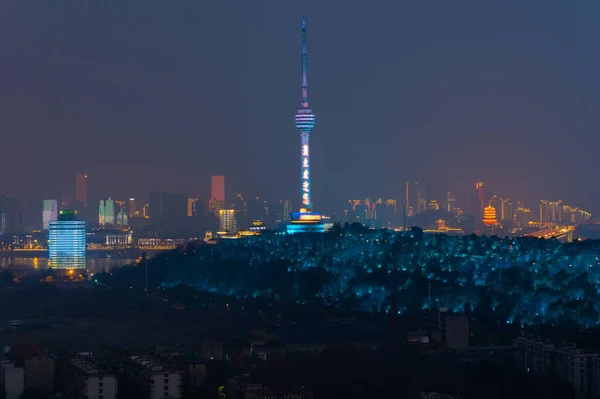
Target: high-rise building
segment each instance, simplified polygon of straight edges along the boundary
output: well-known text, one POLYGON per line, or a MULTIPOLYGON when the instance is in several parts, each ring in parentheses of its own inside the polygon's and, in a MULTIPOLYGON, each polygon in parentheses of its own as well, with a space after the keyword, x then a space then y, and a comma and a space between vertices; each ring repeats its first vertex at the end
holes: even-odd
POLYGON ((192 217, 195 216, 195 204, 198 200, 198 198, 188 198, 187 201, 187 215, 188 217, 192 217))
POLYGON ((431 199, 435 199, 438 201, 440 210, 441 209, 447 209, 447 195, 448 191, 447 187, 447 183, 444 179, 440 179, 435 187, 434 196, 429 198, 431 199))
POLYGON ((28 200, 25 204, 25 206, 22 211, 22 219, 23 227, 24 231, 31 232, 35 230, 41 230, 43 227, 43 213, 40 212, 40 209, 43 209, 43 200, 28 200))
POLYGON ((137 210, 136 205, 136 199, 134 198, 129 198, 128 203, 128 214, 129 218, 131 218, 135 217, 136 211, 137 210))
POLYGON ((562 221, 562 200, 558 200, 560 201, 552 201, 548 203, 550 210, 550 218, 552 222, 561 223, 562 221))
POLYGON ((427 209, 427 201, 423 198, 422 197, 419 201, 419 206, 418 204, 419 209, 419 213, 425 212, 427 209))
POLYGON ((291 219, 292 205, 292 201, 288 199, 285 199, 280 201, 282 208, 281 220, 285 223, 290 221, 291 219))
POLYGON ((247 201, 247 205, 248 217, 252 220, 267 220, 269 217, 269 210, 267 201, 257 197, 251 199, 247 201))
MULTIPOLYGON (((396 217, 397 207, 397 200, 393 199, 384 200, 380 198, 375 202, 375 206, 376 214, 375 212, 376 220, 375 227, 380 228, 386 226, 390 226, 396 217)), ((402 208, 402 216, 404 216, 404 208, 402 208)))
POLYGON ((482 182, 476 182, 476 194, 477 198, 476 207, 477 216, 479 217, 483 217, 484 211, 485 209, 484 204, 485 200, 484 189, 484 183, 482 182))
POLYGON ((513 211, 513 205, 509 198, 502 198, 500 201, 501 205, 500 212, 500 219, 503 221, 512 221, 514 216, 513 211))
POLYGON ((236 210, 236 219, 237 223, 247 227, 251 222, 248 217, 248 206, 241 193, 237 193, 235 199, 233 203, 229 208, 236 210))
POLYGON ((385 200, 385 207, 390 209, 390 212, 392 212, 395 214, 397 211, 397 200, 393 199, 387 199, 389 200, 385 200))
MULTIPOLYGON (((530 222, 533 222, 534 217, 533 213, 530 209, 519 206, 516 210, 514 216, 514 222, 522 227, 525 227, 529 225, 530 222)), ((524 203, 520 201, 518 204, 524 205, 524 203)))
POLYGON ((3 235, 7 233, 7 217, 5 212, 0 211, 0 235, 3 235))
POLYGON ((123 210, 119 210, 116 216, 116 224, 119 226, 125 227, 128 226, 128 214, 123 210))
POLYGON ((306 35, 307 27, 305 17, 302 21, 302 91, 300 108, 295 117, 295 124, 301 135, 301 207, 308 212, 312 212, 313 207, 312 198, 310 172, 309 139, 311 131, 315 123, 315 116, 309 107, 308 102, 307 67, 306 35))
POLYGON ((191 212, 192 210, 192 217, 203 217, 205 214, 205 209, 204 202, 199 200, 193 202, 191 212))
POLYGON ((187 200, 186 196, 182 193, 173 193, 163 192, 163 211, 162 215, 164 220, 169 223, 176 223, 181 221, 185 219, 187 215, 187 200))
POLYGON ((58 200, 43 200, 42 218, 43 226, 43 230, 48 230, 50 221, 56 221, 58 217, 58 200))
POLYGON ((452 195, 452 193, 448 191, 446 194, 446 210, 449 212, 453 212, 453 211, 455 207, 456 198, 452 195))
POLYGON ((86 267, 86 232, 85 221, 77 220, 75 211, 71 210, 60 210, 57 221, 50 221, 49 226, 49 237, 48 241, 49 251, 49 255, 48 266, 52 268, 65 268, 69 269, 86 267))
POLYGON ((115 215, 117 215, 121 212, 125 213, 126 215, 128 214, 127 205, 125 201, 114 200, 115 208, 115 215))
POLYGON ((439 210, 439 205, 437 201, 437 200, 431 199, 427 205, 427 210, 431 210, 435 211, 439 210))
POLYGON ((554 201, 540 200, 540 222, 545 223, 561 223, 563 220, 563 208, 562 201, 554 201))
POLYGON ((159 191, 149 193, 149 207, 146 216, 155 221, 158 221, 162 215, 163 211, 163 193, 159 191))
POLYGON ((87 189, 87 180, 88 176, 84 173, 76 173, 76 180, 75 184, 76 186, 75 193, 75 197, 76 201, 80 203, 85 209, 88 204, 87 189))
POLYGON ((224 176, 221 175, 211 176, 211 196, 209 204, 210 210, 215 216, 219 216, 219 211, 225 208, 225 187, 224 176))
POLYGON ((418 182, 415 182, 414 185, 415 190, 413 190, 416 201, 415 204, 415 210, 416 214, 420 214, 421 212, 425 211, 425 207, 422 207, 422 203, 424 202, 421 193, 421 188, 418 182))
POLYGON ((221 175, 211 176, 211 198, 217 201, 225 201, 225 187, 224 176, 221 175))
POLYGON ((99 207, 99 225, 108 225, 116 223, 115 214, 115 207, 114 202, 110 197, 107 199, 100 200, 99 207))
POLYGON ((237 230, 235 215, 235 209, 223 209, 219 211, 219 231, 227 233, 235 233, 237 230))
POLYGON ((21 232, 23 226, 22 219, 21 205, 19 200, 17 196, 12 194, 8 194, 0 198, 0 209, 5 215, 5 232, 13 233, 17 233, 21 232))
POLYGON ((549 222, 550 220, 550 209, 548 205, 548 201, 546 200, 541 200, 540 203, 540 222, 544 223, 545 222, 549 222))

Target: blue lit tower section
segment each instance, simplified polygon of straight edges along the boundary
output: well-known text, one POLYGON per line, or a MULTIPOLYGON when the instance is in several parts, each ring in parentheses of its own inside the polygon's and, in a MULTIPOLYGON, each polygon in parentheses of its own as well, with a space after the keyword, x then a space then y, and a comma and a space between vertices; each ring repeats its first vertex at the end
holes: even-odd
POLYGON ((60 210, 57 220, 49 222, 49 236, 48 240, 49 252, 49 260, 48 265, 52 268, 65 269, 86 268, 86 228, 85 221, 77 220, 75 211, 69 210, 60 210))
POLYGON ((302 207, 308 212, 312 212, 312 202, 310 178, 309 135, 315 124, 315 116, 308 105, 307 67, 306 38, 306 21, 303 16, 302 25, 302 95, 300 108, 295 117, 296 128, 301 132, 301 187, 302 207))

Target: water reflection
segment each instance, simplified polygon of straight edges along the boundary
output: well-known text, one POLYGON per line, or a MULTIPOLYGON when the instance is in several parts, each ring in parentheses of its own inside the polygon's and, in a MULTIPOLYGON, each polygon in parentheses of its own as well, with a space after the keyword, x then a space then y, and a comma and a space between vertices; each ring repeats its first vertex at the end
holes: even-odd
MULTIPOLYGON (((22 267, 28 269, 44 269, 48 267, 48 258, 42 257, 26 257, 4 256, 0 256, 0 268, 13 267, 17 268, 22 267)), ((133 263, 136 259, 105 258, 87 258, 87 270, 91 273, 96 273, 109 270, 117 266, 124 266, 133 263)))

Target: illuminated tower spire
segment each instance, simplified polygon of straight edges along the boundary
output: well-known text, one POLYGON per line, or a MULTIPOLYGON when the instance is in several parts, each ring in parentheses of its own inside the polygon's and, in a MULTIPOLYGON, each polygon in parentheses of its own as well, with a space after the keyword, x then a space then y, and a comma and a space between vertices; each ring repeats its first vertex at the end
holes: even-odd
POLYGON ((301 190, 302 208, 305 208, 308 212, 312 211, 312 200, 310 178, 309 135, 315 123, 315 117, 308 105, 307 65, 306 38, 306 33, 307 27, 305 18, 303 16, 302 23, 302 94, 300 108, 295 117, 296 128, 301 132, 301 190))
POLYGON ((308 96, 307 75, 307 64, 306 41, 306 21, 303 16, 302 23, 302 91, 301 108, 306 109, 308 108, 308 96))

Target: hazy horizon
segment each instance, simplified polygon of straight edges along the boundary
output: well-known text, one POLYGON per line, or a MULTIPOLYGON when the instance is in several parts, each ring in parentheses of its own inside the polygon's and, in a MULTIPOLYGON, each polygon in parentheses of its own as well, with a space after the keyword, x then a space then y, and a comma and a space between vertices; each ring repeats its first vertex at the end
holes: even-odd
POLYGON ((208 199, 210 175, 225 174, 228 198, 236 192, 273 199, 299 197, 299 134, 293 123, 300 99, 300 24, 303 13, 308 21, 309 103, 317 118, 311 138, 314 209, 333 210, 345 199, 380 196, 402 198, 405 181, 429 183, 445 180, 456 198, 465 197, 477 180, 485 181, 490 192, 526 201, 535 210, 539 199, 559 200, 598 213, 600 190, 594 182, 600 125, 596 110, 600 104, 600 52, 596 48, 600 5, 576 1, 477 3, 382 2, 373 7, 359 1, 283 3, 274 1, 164 2, 154 1, 11 4, 0 4, 0 30, 5 38, 0 44, 4 62, 0 65, 0 126, 1 132, 0 193, 11 192, 23 197, 40 199, 72 193, 76 171, 89 174, 89 197, 145 198, 150 190, 194 193, 208 199))

